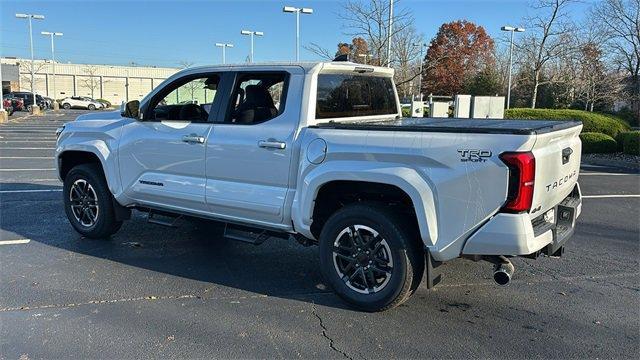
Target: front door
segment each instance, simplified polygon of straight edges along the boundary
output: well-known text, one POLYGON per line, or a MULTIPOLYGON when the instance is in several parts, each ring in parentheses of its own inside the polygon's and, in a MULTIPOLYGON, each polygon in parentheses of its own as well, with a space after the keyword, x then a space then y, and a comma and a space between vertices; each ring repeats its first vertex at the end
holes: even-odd
POLYGON ((236 73, 230 97, 222 106, 207 142, 206 167, 207 182, 206 189, 206 197, 210 210, 219 216, 235 220, 249 219, 253 222, 261 222, 266 225, 283 223, 284 206, 289 184, 293 141, 300 114, 300 94, 287 94, 288 89, 302 89, 303 73, 297 68, 293 67, 287 71, 241 72, 236 73))
POLYGON ((215 73, 185 75, 162 88, 147 104, 143 104, 141 109, 143 117, 124 126, 119 148, 120 173, 126 196, 138 204, 169 208, 176 210, 201 212, 206 211, 205 192, 205 156, 206 142, 212 127, 211 119, 218 100, 217 91, 221 76, 215 73))

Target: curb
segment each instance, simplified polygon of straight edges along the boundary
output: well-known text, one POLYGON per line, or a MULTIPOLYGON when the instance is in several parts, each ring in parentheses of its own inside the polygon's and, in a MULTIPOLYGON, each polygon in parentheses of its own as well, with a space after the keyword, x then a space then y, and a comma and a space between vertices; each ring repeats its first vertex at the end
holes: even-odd
POLYGON ((582 160, 582 164, 589 165, 604 166, 617 167, 636 170, 640 170, 640 163, 637 163, 617 160, 601 159, 590 159, 586 160, 582 160))

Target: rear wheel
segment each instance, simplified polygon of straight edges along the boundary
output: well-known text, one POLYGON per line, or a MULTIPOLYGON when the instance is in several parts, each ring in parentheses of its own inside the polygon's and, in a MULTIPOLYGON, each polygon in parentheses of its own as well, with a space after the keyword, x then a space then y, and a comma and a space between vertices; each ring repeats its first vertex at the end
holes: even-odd
POLYGON ((339 296, 357 308, 367 311, 382 311, 396 306, 407 300, 420 283, 424 267, 424 259, 415 227, 387 207, 374 204, 354 204, 346 206, 331 216, 323 228, 320 238, 320 255, 321 269, 325 278, 339 296))
POLYGON ((64 202, 66 215, 76 231, 89 238, 105 238, 117 232, 122 225, 122 221, 116 221, 112 195, 108 188, 106 181, 99 166, 92 164, 83 164, 75 167, 65 176, 64 187, 64 202))
POLYGON ((69 103, 65 103, 61 106, 63 106, 63 108, 67 110, 71 108, 71 105, 69 103))

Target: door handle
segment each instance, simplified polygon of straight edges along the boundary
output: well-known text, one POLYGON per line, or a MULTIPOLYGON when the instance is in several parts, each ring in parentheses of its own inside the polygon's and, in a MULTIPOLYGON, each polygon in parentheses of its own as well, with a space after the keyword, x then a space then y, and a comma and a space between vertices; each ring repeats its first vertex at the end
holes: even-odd
POLYGON ((196 134, 189 134, 191 135, 186 135, 182 137, 182 141, 188 143, 197 143, 202 144, 205 142, 205 138, 204 136, 200 136, 196 134))
POLYGON ((286 143, 273 140, 262 140, 258 142, 258 146, 262 148, 281 149, 285 149, 286 147, 286 143))

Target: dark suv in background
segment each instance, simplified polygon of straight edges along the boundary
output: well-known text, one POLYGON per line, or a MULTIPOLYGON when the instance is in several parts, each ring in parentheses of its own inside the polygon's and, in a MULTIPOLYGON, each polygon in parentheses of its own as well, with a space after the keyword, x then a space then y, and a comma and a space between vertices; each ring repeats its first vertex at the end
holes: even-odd
MULTIPOLYGON (((30 92, 12 92, 8 94, 12 97, 20 98, 23 99, 25 108, 27 111, 31 111, 31 107, 33 104, 33 94, 30 92)), ((36 94, 36 100, 37 104, 41 109, 45 109, 46 108, 46 104, 44 98, 41 96, 36 94)))

